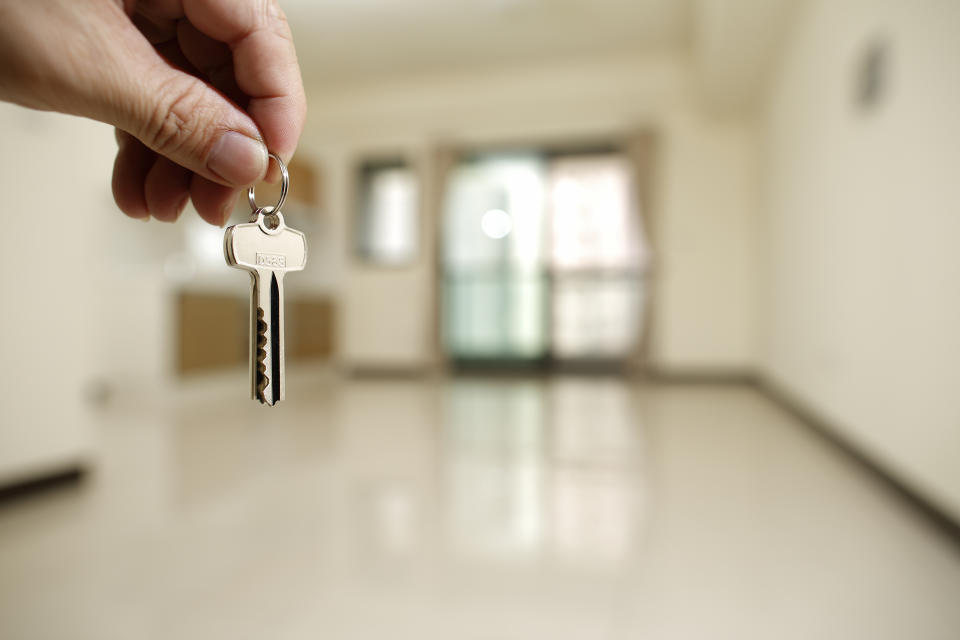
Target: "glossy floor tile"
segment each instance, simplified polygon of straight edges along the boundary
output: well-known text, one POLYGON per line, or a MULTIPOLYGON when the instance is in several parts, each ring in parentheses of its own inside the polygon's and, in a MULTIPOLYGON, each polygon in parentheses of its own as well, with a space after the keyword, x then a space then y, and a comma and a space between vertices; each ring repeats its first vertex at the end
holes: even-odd
POLYGON ((415 639, 420 640, 809 639, 954 639, 960 637, 960 549, 837 451, 746 386, 648 386, 612 378, 352 380, 307 373, 291 376, 288 402, 270 411, 242 399, 243 379, 198 380, 168 394, 121 395, 100 417, 103 449, 96 472, 85 485, 0 506, 0 639, 415 639))

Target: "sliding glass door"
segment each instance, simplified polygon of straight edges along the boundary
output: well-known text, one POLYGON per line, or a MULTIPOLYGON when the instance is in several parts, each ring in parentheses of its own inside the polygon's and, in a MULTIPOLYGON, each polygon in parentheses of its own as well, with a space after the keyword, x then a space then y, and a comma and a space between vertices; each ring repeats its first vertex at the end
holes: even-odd
POLYGON ((485 156, 462 162, 450 174, 444 210, 441 263, 443 288, 442 319, 445 349, 454 361, 464 363, 530 364, 566 360, 623 360, 632 350, 640 330, 643 268, 646 254, 629 163, 619 154, 560 156, 529 154, 485 156))

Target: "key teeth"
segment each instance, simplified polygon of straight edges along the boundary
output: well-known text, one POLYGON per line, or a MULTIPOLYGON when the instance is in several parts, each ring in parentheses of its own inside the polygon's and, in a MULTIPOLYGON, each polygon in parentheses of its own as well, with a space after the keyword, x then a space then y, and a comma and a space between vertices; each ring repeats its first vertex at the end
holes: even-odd
POLYGON ((262 404, 266 404, 265 392, 266 388, 269 384, 269 379, 266 373, 266 352, 264 348, 267 343, 267 324, 264 319, 264 314, 263 310, 258 308, 257 312, 256 375, 256 392, 257 398, 262 404))

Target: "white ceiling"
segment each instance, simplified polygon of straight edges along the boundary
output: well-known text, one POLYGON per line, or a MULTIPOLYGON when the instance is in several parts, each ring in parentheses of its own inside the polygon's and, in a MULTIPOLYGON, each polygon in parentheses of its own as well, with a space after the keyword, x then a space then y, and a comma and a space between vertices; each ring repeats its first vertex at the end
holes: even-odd
POLYGON ((667 48, 685 45, 691 31, 690 0, 280 0, 292 27, 305 77, 317 80, 500 64, 509 62, 667 48))
POLYGON ((707 100, 727 109, 748 106, 758 93, 793 10, 804 0, 280 0, 292 27, 306 81, 315 83, 371 79, 399 73, 415 73, 495 66, 548 59, 559 60, 616 53, 669 51, 688 56, 707 100))

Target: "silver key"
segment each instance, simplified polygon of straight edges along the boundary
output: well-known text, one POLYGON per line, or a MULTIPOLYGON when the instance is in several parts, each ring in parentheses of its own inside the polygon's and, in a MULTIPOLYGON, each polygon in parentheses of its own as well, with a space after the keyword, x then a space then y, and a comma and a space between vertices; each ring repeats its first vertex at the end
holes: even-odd
POLYGON ((250 364, 251 398, 271 406, 285 398, 284 367, 284 330, 283 277, 286 272, 302 270, 306 264, 307 246, 304 234, 286 226, 279 208, 284 199, 288 180, 286 170, 281 163, 283 182, 280 201, 272 207, 257 208, 251 187, 250 198, 254 211, 251 222, 227 227, 224 238, 224 251, 228 265, 248 271, 251 277, 252 293, 251 301, 250 364))

